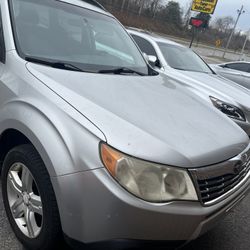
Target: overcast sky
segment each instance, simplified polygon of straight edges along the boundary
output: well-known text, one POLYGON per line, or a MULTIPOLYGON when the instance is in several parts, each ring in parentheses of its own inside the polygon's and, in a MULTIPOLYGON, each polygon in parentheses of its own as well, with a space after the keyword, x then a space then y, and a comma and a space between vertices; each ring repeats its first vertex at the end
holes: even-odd
MULTIPOLYGON (((219 16, 226 16, 230 15, 231 16, 235 19, 237 18, 237 9, 240 9, 242 4, 243 5, 246 12, 241 17, 239 21, 238 26, 237 28, 243 30, 241 31, 246 31, 250 29, 250 0, 218 0, 218 3, 214 14, 213 15, 213 19, 219 16)), ((187 4, 191 2, 191 0, 176 0, 174 1, 178 1, 183 8, 186 9, 187 5, 187 4)))

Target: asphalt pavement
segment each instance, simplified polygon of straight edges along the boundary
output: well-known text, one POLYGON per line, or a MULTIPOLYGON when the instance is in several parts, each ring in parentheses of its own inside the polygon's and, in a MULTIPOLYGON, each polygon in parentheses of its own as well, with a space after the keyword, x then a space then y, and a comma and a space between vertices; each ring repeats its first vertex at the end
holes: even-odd
MULTIPOLYGON (((183 250, 250 250, 250 195, 249 195, 236 207, 212 230, 198 239, 190 243, 190 244, 183 248, 183 250)), ((0 187, 0 250, 25 250, 17 240, 12 232, 8 222, 6 216, 3 206, 1 191, 0 187)), ((109 250, 105 245, 105 247, 99 246, 99 250, 109 250)), ((157 250, 158 248, 152 246, 151 250, 157 250)), ((65 249, 69 249, 69 247, 65 245, 65 249)), ((144 248, 138 250, 144 250, 144 248)))

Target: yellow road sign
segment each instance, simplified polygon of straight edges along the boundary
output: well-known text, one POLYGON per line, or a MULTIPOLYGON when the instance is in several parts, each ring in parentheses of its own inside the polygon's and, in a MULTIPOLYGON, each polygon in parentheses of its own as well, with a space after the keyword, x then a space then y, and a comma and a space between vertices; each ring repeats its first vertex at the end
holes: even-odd
POLYGON ((216 43, 216 47, 220 47, 222 42, 221 41, 219 38, 217 41, 216 39, 215 45, 216 43))
POLYGON ((201 12, 209 14, 213 14, 215 10, 218 0, 193 0, 192 9, 194 11, 201 12))

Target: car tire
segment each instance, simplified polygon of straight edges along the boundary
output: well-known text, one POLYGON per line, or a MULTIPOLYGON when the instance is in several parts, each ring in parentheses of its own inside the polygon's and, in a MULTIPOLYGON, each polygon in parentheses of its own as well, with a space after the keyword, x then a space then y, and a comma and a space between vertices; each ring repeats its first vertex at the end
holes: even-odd
POLYGON ((8 219, 15 234, 19 241, 28 249, 34 250, 41 249, 45 250, 50 249, 55 249, 62 241, 61 225, 59 215, 58 208, 50 177, 40 156, 32 145, 27 144, 13 148, 7 155, 3 163, 2 176, 2 188, 3 200, 8 219))

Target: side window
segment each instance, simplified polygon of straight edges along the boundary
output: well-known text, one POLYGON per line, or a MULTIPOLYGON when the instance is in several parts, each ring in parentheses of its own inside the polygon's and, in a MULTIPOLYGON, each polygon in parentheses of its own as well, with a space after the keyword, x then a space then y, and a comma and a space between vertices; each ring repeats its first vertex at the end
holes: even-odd
POLYGON ((142 52, 147 54, 148 55, 156 56, 158 59, 158 57, 154 48, 151 43, 146 40, 145 39, 140 37, 136 35, 131 34, 133 35, 132 36, 138 45, 142 52))
POLYGON ((5 45, 4 41, 3 26, 2 22, 1 7, 0 10, 0 61, 3 63, 5 63, 5 45))
POLYGON ((226 67, 232 69, 245 72, 249 72, 249 64, 243 63, 234 63, 230 64, 227 64, 226 67))

